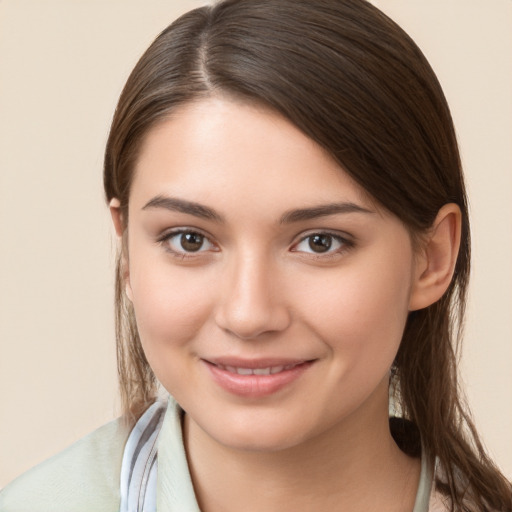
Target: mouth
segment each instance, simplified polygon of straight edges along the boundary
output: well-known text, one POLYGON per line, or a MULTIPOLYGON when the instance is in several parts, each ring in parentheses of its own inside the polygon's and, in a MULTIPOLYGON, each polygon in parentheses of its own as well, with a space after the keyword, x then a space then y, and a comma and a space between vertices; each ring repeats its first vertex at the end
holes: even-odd
POLYGON ((216 364, 216 366, 222 370, 235 374, 240 375, 273 375, 284 371, 289 370, 303 363, 304 362, 300 362, 300 363, 281 365, 262 367, 258 368, 238 367, 227 365, 216 364))
POLYGON ((315 360, 225 360, 206 360, 202 360, 206 366, 213 381, 225 391, 246 398, 261 398, 269 396, 289 387, 300 378, 314 364, 315 360))

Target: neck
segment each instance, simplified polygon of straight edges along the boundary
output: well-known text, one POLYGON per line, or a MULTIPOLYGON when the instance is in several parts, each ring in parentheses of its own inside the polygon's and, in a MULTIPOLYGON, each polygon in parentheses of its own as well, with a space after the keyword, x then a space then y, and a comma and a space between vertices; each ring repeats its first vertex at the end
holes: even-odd
POLYGON ((326 510, 374 511, 384 512, 388 510, 408 512, 412 510, 419 478, 419 461, 408 457, 399 450, 389 432, 387 405, 385 400, 386 406, 363 408, 329 430, 296 446, 279 451, 263 452, 234 449, 216 442, 186 415, 184 424, 185 442, 191 475, 200 507, 203 512, 232 511, 311 511, 326 510))

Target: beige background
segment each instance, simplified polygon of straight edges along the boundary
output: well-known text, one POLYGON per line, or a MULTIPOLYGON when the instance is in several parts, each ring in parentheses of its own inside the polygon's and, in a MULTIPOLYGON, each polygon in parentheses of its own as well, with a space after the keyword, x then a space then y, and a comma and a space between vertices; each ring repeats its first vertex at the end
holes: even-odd
MULTIPOLYGON (((153 37, 180 13, 202 3, 198 1, 114 0, 0 0, 0 487, 21 472, 118 414, 111 298, 113 251, 112 236, 101 188, 102 153, 114 105, 127 74, 153 37)), ((469 184, 474 238, 474 273, 462 371, 476 421, 492 454, 507 474, 512 478, 512 95, 512 0, 375 0, 376 4, 404 27, 420 45, 437 72, 452 107, 469 184)))

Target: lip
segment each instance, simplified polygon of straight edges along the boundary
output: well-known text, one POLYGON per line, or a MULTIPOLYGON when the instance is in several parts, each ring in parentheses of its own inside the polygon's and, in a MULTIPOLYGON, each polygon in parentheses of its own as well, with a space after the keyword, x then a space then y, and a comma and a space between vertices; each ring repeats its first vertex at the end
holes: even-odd
POLYGON ((313 364, 314 360, 279 359, 273 358, 250 360, 229 357, 225 358, 202 360, 216 384, 228 392, 242 397, 253 398, 260 398, 272 395, 291 384, 302 376, 313 364), (250 370, 269 369, 270 367, 274 373, 256 374, 243 374, 235 373, 237 369, 250 370))

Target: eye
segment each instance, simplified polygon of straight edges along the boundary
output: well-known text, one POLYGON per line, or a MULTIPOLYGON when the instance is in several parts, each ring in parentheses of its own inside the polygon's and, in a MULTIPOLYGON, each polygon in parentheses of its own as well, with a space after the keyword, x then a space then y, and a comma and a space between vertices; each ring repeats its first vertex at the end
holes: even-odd
POLYGON ((318 254, 318 255, 325 254, 333 254, 341 252, 345 249, 347 249, 352 246, 352 243, 340 236, 329 233, 312 233, 302 238, 292 249, 293 251, 300 252, 318 254))
POLYGON ((182 230, 176 231, 167 234, 159 241, 165 245, 167 249, 176 254, 184 255, 190 253, 197 253, 211 250, 215 250, 215 245, 204 235, 198 232, 191 230, 182 230))

